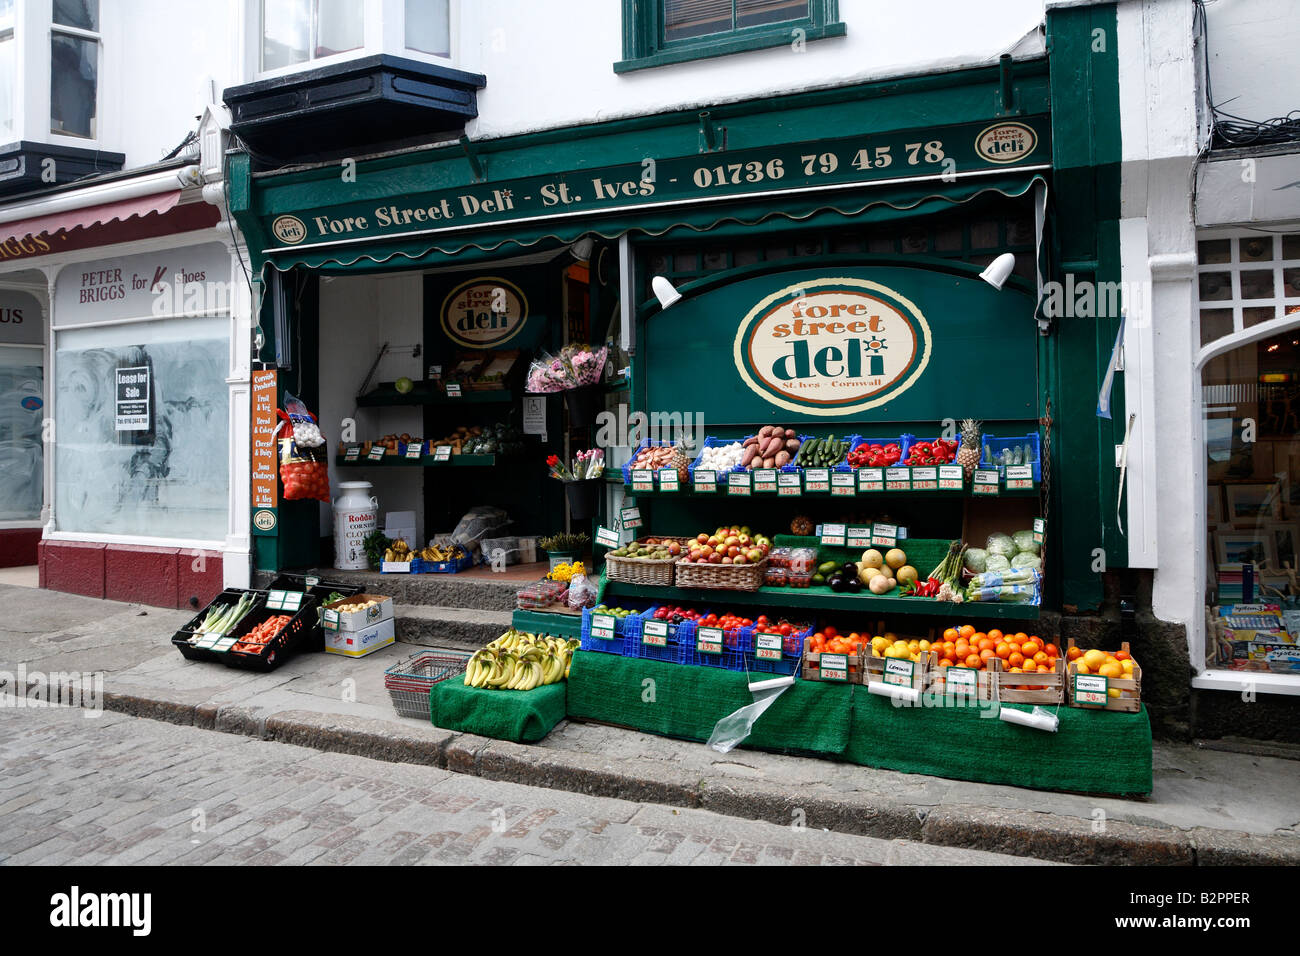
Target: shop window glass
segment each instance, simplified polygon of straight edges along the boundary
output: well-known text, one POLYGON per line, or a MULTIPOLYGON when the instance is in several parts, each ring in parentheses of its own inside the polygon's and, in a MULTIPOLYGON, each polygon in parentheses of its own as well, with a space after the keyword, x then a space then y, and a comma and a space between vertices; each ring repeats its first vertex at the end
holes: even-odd
POLYGON ((1300 260, 1300 234, 1282 235, 1282 257, 1286 260, 1300 260))
POLYGON ((1236 670, 1300 674, 1269 649, 1290 641, 1231 642, 1223 617, 1232 605, 1248 601, 1276 604, 1280 609, 1279 631, 1300 633, 1300 593, 1294 581, 1300 555, 1300 330, 1292 330, 1273 338, 1236 348, 1207 362, 1202 379, 1205 414, 1208 599, 1211 627, 1207 648, 1207 664, 1236 670))
POLYGON ((6 492, 0 496, 0 520, 34 520, 40 517, 43 499, 43 457, 42 432, 44 388, 42 349, 0 346, 0 476, 6 492))
POLYGON ((937 229, 935 233, 934 246, 936 251, 943 252, 960 251, 963 247, 963 229, 959 226, 937 229))
POLYGON ((662 274, 669 271, 669 259, 667 255, 655 252, 650 254, 648 261, 649 270, 653 275, 662 274))
POLYGON ((1231 309, 1214 309, 1210 310, 1202 309, 1200 313, 1200 337, 1201 345, 1205 345, 1233 331, 1233 315, 1231 309))
POLYGON ((1022 246, 1034 244, 1035 240, 1034 221, 1027 218, 1016 218, 1007 221, 1007 245, 1022 246))
POLYGON ((1291 298, 1300 297, 1300 268, 1290 268, 1282 270, 1282 275, 1284 287, 1282 294, 1284 297, 1291 298))
POLYGON ((795 244, 794 251, 794 256, 814 256, 819 255, 823 252, 822 245, 819 241, 800 241, 795 244))
POLYGON ((222 541, 226 537, 229 482, 228 388, 229 334, 225 317, 172 319, 56 333, 56 466, 58 470, 55 509, 56 523, 60 531, 222 541))
POLYGON ((675 272, 682 273, 696 272, 698 259, 696 253, 691 252, 689 253, 678 253, 673 256, 673 268, 675 272))
POLYGON ((807 18, 809 11, 809 0, 662 0, 663 33, 666 41, 680 40, 730 32, 734 30, 807 18))
POLYGON ((1273 238, 1269 236, 1252 236, 1239 239, 1239 257, 1241 262, 1253 262, 1270 261, 1273 257, 1273 238))
POLYGON ((445 57, 450 56, 449 0, 405 0, 405 46, 409 49, 433 55, 445 57))
POLYGON ((1199 278, 1199 293, 1201 301, 1213 301, 1228 300, 1232 298, 1232 275, 1228 272, 1211 272, 1201 274, 1199 278))
POLYGON ((1000 245, 999 238, 999 225, 996 220, 990 221, 981 220, 970 224, 970 248, 980 249, 991 248, 1000 245))
POLYGON ((790 246, 784 242, 778 242, 776 243, 769 243, 764 250, 764 257, 766 261, 777 261, 790 257, 790 246))
POLYGON ((891 237, 871 237, 868 241, 868 252, 874 254, 890 254, 897 251, 897 245, 896 240, 891 237))
POLYGON ((97 40, 77 35, 54 32, 51 39, 50 128, 52 133, 93 139, 96 135, 98 48, 97 40))
POLYGON ((863 251, 863 243, 861 239, 855 236, 837 236, 832 241, 832 252, 837 253, 855 253, 863 251))
POLYGON ((1274 275, 1272 269, 1268 270, 1249 270, 1240 272, 1240 298, 1245 299, 1251 299, 1272 298, 1274 294, 1274 275))
POLYGON ((740 266, 752 265, 762 261, 762 253, 760 249, 753 247, 743 247, 736 250, 734 256, 734 265, 740 266))
POLYGON ((901 247, 901 251, 906 254, 923 254, 929 250, 929 244, 928 237, 925 233, 919 232, 910 232, 903 237, 901 247))
POLYGON ((1272 306, 1265 307, 1247 307, 1242 310, 1243 320, 1243 327, 1248 327, 1256 325, 1262 322, 1269 321, 1276 317, 1276 308, 1272 306))
POLYGON ((1201 264, 1219 264, 1231 262, 1231 240, 1222 239, 1220 240, 1203 240, 1198 243, 1198 259, 1201 264))
POLYGON ((703 252, 703 269, 706 271, 720 271, 727 269, 727 258, 726 251, 722 249, 710 249, 703 252))

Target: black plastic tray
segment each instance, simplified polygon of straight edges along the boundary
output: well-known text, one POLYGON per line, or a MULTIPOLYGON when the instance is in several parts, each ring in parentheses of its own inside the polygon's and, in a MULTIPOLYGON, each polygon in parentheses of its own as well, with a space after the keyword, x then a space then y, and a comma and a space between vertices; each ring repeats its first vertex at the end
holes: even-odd
MULTIPOLYGON (((306 644, 311 625, 317 618, 317 600, 309 594, 304 599, 298 611, 291 616, 291 620, 266 644, 261 652, 256 654, 237 652, 233 648, 221 655, 221 659, 228 667, 265 672, 274 670, 306 644)), ((231 633, 238 640, 264 621, 289 612, 267 608, 263 602, 259 607, 245 616, 231 633)))
MULTIPOLYGON (((315 600, 318 610, 326 603, 326 599, 332 592, 337 592, 345 597, 351 597, 363 591, 363 586, 338 583, 323 580, 305 592, 315 600)), ((324 631, 317 611, 309 623, 309 633, 299 649, 304 652, 324 652, 324 631)), ((306 580, 304 575, 281 573, 271 584, 267 590, 304 591, 306 580)))
POLYGON ((204 648, 196 648, 187 641, 207 615, 210 609, 218 603, 227 604, 238 602, 245 593, 255 594, 255 601, 245 618, 254 613, 265 604, 266 595, 265 591, 238 589, 225 589, 196 615, 173 635, 172 643, 186 659, 195 661, 220 662, 226 657, 225 652, 219 652, 204 648))

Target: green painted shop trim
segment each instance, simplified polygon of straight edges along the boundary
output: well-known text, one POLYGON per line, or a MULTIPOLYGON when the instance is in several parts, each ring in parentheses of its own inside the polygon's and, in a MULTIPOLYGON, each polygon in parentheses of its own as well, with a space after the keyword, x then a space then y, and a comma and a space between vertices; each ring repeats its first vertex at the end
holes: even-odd
POLYGON ((846 35, 846 25, 838 20, 838 0, 809 0, 808 16, 797 19, 716 33, 682 40, 668 41, 664 39, 661 0, 623 0, 623 60, 614 63, 613 70, 619 73, 761 49, 792 45, 798 40, 809 41, 846 35))
MULTIPOLYGON (((396 197, 461 188, 482 188, 486 183, 542 175, 579 174, 602 167, 640 161, 647 157, 686 157, 704 154, 699 109, 678 111, 483 141, 471 145, 484 178, 477 180, 467 149, 456 143, 358 160, 355 181, 343 183, 337 163, 255 175, 247 154, 231 154, 228 169, 230 208, 247 237, 255 272, 267 259, 262 250, 279 245, 268 233, 269 224, 278 215, 328 206, 341 200, 351 203, 386 202, 396 197)), ((884 132, 944 127, 984 120, 995 121, 1046 115, 1050 100, 1046 61, 1041 58, 1016 64, 1014 78, 1019 114, 1007 117, 998 110, 998 68, 987 66, 720 105, 710 109, 709 122, 727 148, 716 153, 720 162, 736 151, 826 140, 828 131, 861 130, 865 145, 884 132)))
POLYGON ((459 265, 551 249, 557 252, 588 234, 611 240, 629 232, 648 238, 674 239, 708 233, 709 239, 774 232, 794 226, 807 228, 843 226, 847 220, 859 224, 926 215, 991 194, 1018 198, 1046 180, 1038 173, 1019 169, 944 182, 937 177, 924 183, 902 185, 882 184, 853 191, 851 195, 836 193, 791 194, 779 197, 780 206, 772 198, 720 203, 699 203, 643 212, 631 208, 613 216, 580 218, 537 225, 455 232, 438 242, 426 237, 403 237, 314 251, 278 248, 269 258, 275 268, 285 271, 300 266, 334 274, 444 265, 446 256, 456 256, 459 265))

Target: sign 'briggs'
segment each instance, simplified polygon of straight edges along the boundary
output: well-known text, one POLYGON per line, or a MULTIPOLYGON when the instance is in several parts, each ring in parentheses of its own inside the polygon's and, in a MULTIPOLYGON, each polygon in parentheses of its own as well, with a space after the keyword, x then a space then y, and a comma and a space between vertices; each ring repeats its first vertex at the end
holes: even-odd
POLYGON ((782 408, 814 415, 840 416, 880 406, 902 394, 915 383, 929 362, 932 344, 929 326, 917 307, 897 293, 877 283, 848 277, 829 277, 781 289, 759 302, 740 323, 734 346, 734 360, 745 384, 767 401, 782 408))

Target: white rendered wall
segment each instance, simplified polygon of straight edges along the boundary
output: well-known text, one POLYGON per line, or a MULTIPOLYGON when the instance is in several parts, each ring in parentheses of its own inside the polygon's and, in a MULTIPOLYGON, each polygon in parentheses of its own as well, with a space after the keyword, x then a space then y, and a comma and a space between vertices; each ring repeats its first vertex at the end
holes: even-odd
POLYGON ((1208 34, 1209 70, 1214 102, 1224 110, 1246 119, 1261 121, 1281 116, 1300 108, 1300 84, 1297 80, 1297 54, 1300 49, 1300 8, 1294 0, 1219 0, 1205 4, 1208 34))

